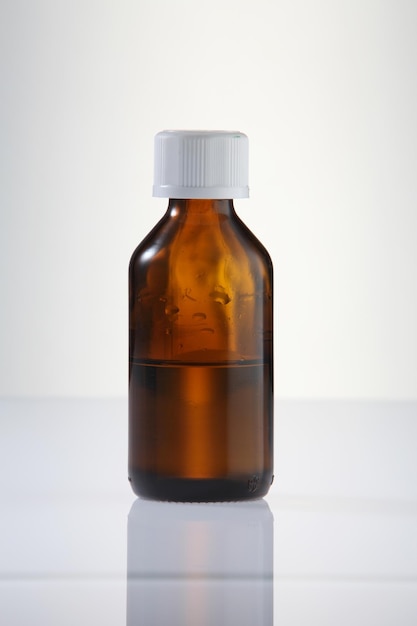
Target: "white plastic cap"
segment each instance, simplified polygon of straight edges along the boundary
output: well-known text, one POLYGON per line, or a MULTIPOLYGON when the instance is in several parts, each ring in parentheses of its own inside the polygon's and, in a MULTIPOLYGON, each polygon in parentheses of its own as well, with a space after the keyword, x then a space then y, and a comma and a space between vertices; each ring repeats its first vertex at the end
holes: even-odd
POLYGON ((155 161, 153 195, 157 197, 165 197, 183 199, 221 199, 244 198, 249 197, 248 178, 248 137, 239 131, 202 131, 166 130, 155 135, 155 161))

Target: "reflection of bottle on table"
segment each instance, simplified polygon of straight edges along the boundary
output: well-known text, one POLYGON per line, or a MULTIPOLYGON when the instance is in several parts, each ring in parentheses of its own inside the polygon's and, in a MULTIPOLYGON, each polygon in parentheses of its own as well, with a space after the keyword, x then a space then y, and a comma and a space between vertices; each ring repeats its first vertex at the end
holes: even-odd
POLYGON ((127 626, 183 626, 187 624, 202 626, 273 626, 273 516, 267 503, 263 500, 240 503, 204 504, 188 504, 155 502, 137 499, 129 513, 128 526, 127 626))

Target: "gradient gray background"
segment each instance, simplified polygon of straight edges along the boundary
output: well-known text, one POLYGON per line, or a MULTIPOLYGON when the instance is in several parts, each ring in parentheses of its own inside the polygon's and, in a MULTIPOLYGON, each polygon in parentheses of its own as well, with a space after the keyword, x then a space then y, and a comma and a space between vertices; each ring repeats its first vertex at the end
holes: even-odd
POLYGON ((271 252, 276 272, 276 389, 279 397, 417 398, 417 82, 417 2, 409 0, 374 1, 164 0, 112 1, 0 0, 1 152, 0 395, 125 396, 127 388, 127 265, 133 249, 162 215, 166 202, 151 198, 154 133, 165 128, 236 128, 250 135, 250 199, 234 203, 240 215, 271 252))

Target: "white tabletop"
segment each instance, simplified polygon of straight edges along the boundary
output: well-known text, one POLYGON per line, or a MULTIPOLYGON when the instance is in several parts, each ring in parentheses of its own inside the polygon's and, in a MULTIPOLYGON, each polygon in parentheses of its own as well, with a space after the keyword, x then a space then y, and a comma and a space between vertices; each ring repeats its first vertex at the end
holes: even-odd
POLYGON ((8 626, 96 624, 109 625, 241 625, 272 626, 416 625, 417 617, 417 403, 356 401, 278 401, 276 408, 276 455, 274 484, 266 499, 245 504, 192 504, 155 503, 136 499, 127 482, 127 404, 125 399, 13 399, 0 401, 0 622, 8 626))

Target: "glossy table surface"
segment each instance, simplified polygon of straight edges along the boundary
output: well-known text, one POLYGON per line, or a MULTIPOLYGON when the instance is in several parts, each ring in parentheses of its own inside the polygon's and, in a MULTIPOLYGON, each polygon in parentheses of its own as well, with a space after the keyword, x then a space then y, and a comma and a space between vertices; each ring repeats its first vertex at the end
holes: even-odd
POLYGON ((275 481, 267 498, 249 503, 190 505, 144 501, 133 496, 126 478, 127 428, 126 399, 0 399, 0 623, 10 626, 95 624, 106 625, 284 625, 417 625, 417 403, 356 401, 278 401, 276 405, 275 481))

